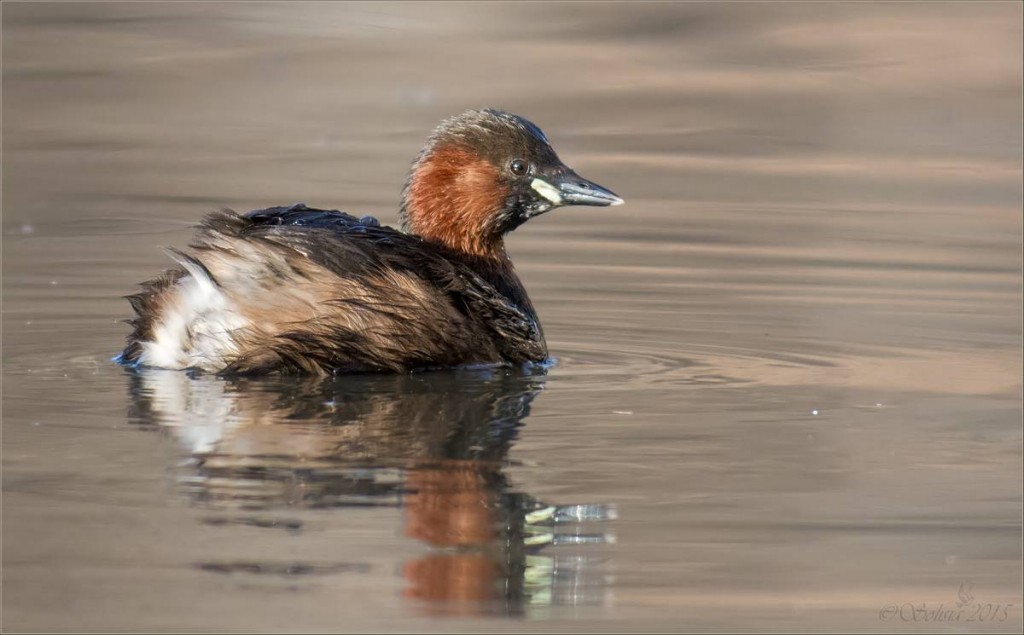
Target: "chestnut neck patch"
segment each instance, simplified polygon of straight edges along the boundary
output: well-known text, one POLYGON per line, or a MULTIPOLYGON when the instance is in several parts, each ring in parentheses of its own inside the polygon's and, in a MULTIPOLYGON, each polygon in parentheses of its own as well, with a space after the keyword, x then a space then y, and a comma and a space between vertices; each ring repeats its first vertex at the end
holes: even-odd
POLYGON ((503 252, 502 234, 493 228, 492 219, 501 211, 510 193, 510 188, 501 181, 498 169, 489 161, 468 148, 458 145, 450 145, 435 148, 418 161, 410 178, 404 202, 404 221, 407 230, 428 240, 439 242, 450 248, 477 256, 500 256, 503 252))

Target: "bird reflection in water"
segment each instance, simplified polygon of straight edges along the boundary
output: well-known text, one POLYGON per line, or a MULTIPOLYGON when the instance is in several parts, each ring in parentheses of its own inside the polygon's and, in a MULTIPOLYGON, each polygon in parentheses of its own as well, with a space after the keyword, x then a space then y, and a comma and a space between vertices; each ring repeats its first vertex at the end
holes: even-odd
MULTIPOLYGON (((616 510, 608 504, 550 505, 513 488, 505 471, 509 450, 544 383, 543 374, 488 369, 426 373, 398 376, 352 376, 327 379, 294 378, 224 379, 169 371, 132 372, 133 421, 172 433, 189 455, 179 479, 191 500, 218 515, 204 521, 216 525, 280 526, 297 533, 303 523, 294 519, 270 520, 258 514, 290 509, 334 510, 372 506, 399 507, 403 511, 405 535, 433 547, 426 555, 404 563, 405 597, 419 601, 426 610, 447 614, 524 613, 547 606, 604 603, 611 577, 598 545, 613 540, 605 525, 591 523, 613 519, 616 510)), ((213 571, 260 570, 259 563, 202 563, 201 568, 213 571)))

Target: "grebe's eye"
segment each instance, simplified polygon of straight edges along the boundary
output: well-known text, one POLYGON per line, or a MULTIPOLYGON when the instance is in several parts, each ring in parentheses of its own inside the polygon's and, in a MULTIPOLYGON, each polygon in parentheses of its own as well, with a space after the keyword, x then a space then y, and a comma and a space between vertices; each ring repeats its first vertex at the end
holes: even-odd
POLYGON ((509 165, 509 169, 514 175, 519 176, 525 175, 529 168, 529 164, 525 161, 521 159, 514 159, 509 165))

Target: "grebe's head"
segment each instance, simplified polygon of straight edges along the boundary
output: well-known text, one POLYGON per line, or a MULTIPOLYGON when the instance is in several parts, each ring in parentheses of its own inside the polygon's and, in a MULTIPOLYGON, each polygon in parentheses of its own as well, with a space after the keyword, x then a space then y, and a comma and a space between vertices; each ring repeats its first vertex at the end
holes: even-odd
POLYGON ((516 115, 492 109, 468 111, 441 123, 434 131, 414 164, 403 192, 401 218, 403 230, 461 251, 482 256, 501 254, 502 236, 531 218, 560 206, 575 205, 607 206, 621 204, 623 200, 610 191, 579 176, 560 161, 542 131, 534 124, 516 115))

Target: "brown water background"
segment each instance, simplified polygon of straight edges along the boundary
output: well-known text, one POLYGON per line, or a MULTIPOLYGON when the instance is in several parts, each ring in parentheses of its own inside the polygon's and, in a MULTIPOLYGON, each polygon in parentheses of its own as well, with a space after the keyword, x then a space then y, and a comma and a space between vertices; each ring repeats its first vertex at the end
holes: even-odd
POLYGON ((409 631, 681 631, 694 630, 1021 631, 1021 471, 1022 4, 940 3, 101 4, 3 4, 3 630, 409 631), (515 231, 508 244, 542 319, 556 364, 545 377, 446 373, 410 378, 349 378, 327 386, 284 380, 233 383, 164 372, 133 374, 109 362, 127 331, 125 294, 169 264, 162 247, 187 243, 192 225, 205 211, 301 202, 394 220, 404 173, 427 133, 441 118, 479 105, 505 108, 538 122, 566 162, 627 199, 621 208, 559 210, 515 231), (548 504, 593 510, 593 518, 554 527, 546 546, 525 515, 548 504))

